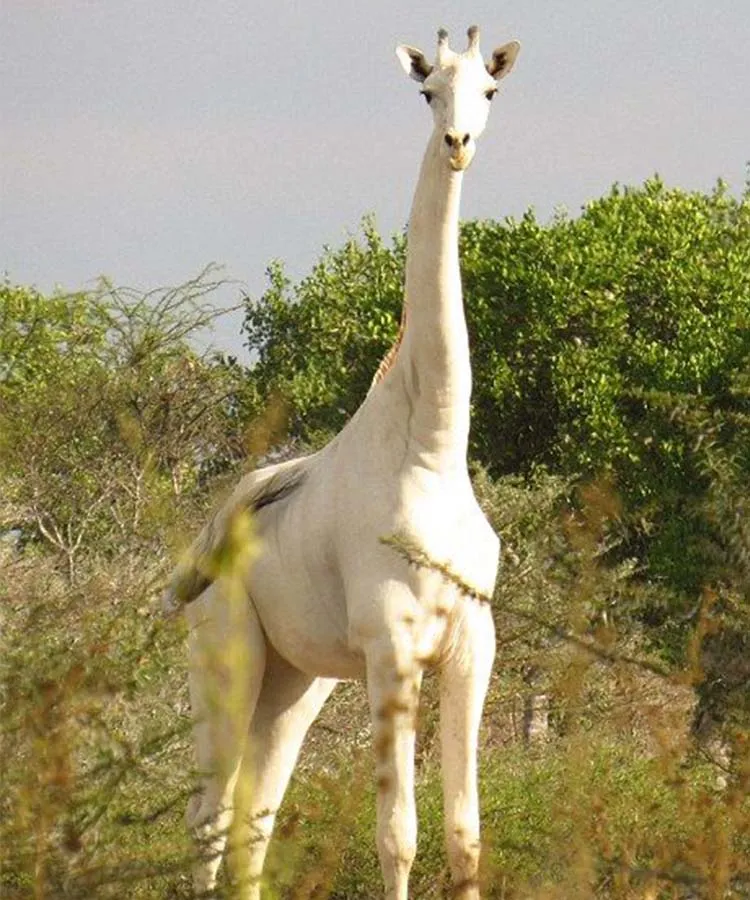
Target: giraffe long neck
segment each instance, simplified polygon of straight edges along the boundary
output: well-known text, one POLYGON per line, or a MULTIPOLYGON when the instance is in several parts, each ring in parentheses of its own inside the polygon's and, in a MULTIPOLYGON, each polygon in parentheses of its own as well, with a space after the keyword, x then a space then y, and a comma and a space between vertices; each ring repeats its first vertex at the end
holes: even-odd
POLYGON ((409 220, 402 333, 394 366, 400 367, 412 419, 410 427, 420 443, 439 465, 464 465, 468 443, 471 373, 467 332, 463 306, 458 250, 459 214, 462 174, 451 170, 440 154, 440 135, 435 133, 429 142, 422 164, 409 220))

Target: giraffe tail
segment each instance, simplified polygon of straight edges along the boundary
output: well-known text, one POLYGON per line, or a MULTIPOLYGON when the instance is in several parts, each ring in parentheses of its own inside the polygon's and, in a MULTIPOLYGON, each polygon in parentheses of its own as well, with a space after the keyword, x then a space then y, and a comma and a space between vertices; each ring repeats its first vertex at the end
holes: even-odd
POLYGON ((165 613, 171 614, 193 601, 218 577, 227 561, 236 558, 236 554, 246 554, 251 551, 254 541, 251 523, 252 514, 287 497, 305 482, 314 454, 258 469, 243 477, 227 500, 213 515, 173 571, 169 585, 162 598, 162 608, 165 613))

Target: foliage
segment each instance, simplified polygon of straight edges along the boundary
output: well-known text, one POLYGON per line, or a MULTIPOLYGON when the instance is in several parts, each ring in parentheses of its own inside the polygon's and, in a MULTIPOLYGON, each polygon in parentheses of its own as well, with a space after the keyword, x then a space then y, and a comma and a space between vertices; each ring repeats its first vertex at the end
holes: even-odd
MULTIPOLYGON (((739 866, 720 872, 725 839, 739 855, 747 845, 741 833, 748 809, 739 816, 711 791, 706 771, 695 765, 690 778, 676 788, 668 768, 658 761, 645 759, 629 742, 561 740, 540 756, 514 749, 487 758, 480 772, 486 855, 483 867, 483 895, 490 900, 545 897, 551 900, 648 897, 648 889, 665 891, 659 896, 683 896, 719 897, 727 885, 739 885, 746 872, 739 866), (695 853, 702 844, 705 856, 695 853)), ((311 804, 314 813, 298 829, 307 871, 315 872, 326 896, 340 900, 371 895, 377 876, 377 860, 371 840, 374 796, 351 811, 344 798, 362 791, 358 781, 344 768, 332 787, 330 778, 311 779, 294 787, 293 804, 311 804), (332 871, 322 866, 319 851, 332 843, 345 863, 332 871)), ((447 896, 447 874, 442 852, 440 773, 432 761, 421 768, 417 792, 421 812, 420 843, 412 878, 411 897, 447 896)), ((313 892, 285 894, 291 897, 311 897, 313 892)))
POLYGON ((278 396, 289 406, 291 436, 314 442, 334 433, 355 410, 365 395, 378 364, 396 336, 401 302, 404 241, 397 241, 387 248, 370 220, 365 220, 361 242, 352 236, 339 250, 326 249, 309 276, 293 286, 278 262, 268 269, 269 287, 258 303, 247 302, 244 329, 251 353, 258 357, 251 377, 265 403, 278 396))
MULTIPOLYGON (((461 250, 466 312, 471 335, 474 382, 471 454, 492 473, 531 477, 542 466, 566 479, 605 480, 620 502, 605 542, 614 571, 625 565, 638 570, 645 590, 619 602, 618 614, 648 628, 654 645, 669 663, 684 660, 706 588, 719 592, 713 614, 732 618, 734 635, 718 665, 744 676, 742 635, 750 617, 743 580, 734 566, 740 544, 747 556, 748 536, 736 513, 750 472, 747 391, 750 368, 750 189, 738 200, 720 182, 709 195, 670 189, 656 177, 638 189, 613 188, 609 195, 588 204, 577 219, 560 214, 544 225, 530 211, 519 221, 466 223, 462 229, 461 250), (731 494, 732 514, 716 508, 731 494)), ((271 287, 256 305, 248 302, 245 332, 259 362, 251 376, 260 396, 280 395, 289 408, 291 435, 315 441, 338 430, 362 400, 375 367, 395 335, 405 246, 400 238, 387 249, 367 222, 362 240, 351 239, 339 250, 326 250, 310 276, 293 286, 274 268, 271 287)))
POLYGON ((621 488, 647 495, 663 490, 668 478, 684 477, 684 446, 652 410, 644 392, 714 396, 727 388, 732 374, 750 353, 750 194, 738 202, 720 183, 712 194, 686 193, 653 179, 637 190, 614 187, 608 196, 588 204, 576 220, 559 216, 548 226, 541 226, 529 212, 520 222, 473 223, 464 230, 462 253, 476 361, 476 450, 493 471, 518 471, 543 462, 574 472, 617 471, 621 488))
POLYGON ((85 294, 45 297, 32 288, 12 285, 6 281, 0 287, 0 382, 6 392, 12 389, 31 389, 34 384, 39 390, 51 381, 65 376, 67 368, 77 359, 80 364, 82 356, 90 365, 95 357, 87 348, 102 346, 106 323, 92 314, 92 300, 85 294))
POLYGON ((2 594, 3 638, 0 740, 4 759, 0 795, 0 894, 5 898, 48 897, 121 897, 126 883, 132 897, 161 896, 160 887, 189 865, 189 845, 181 830, 181 813, 189 793, 188 719, 184 673, 176 663, 181 647, 181 632, 153 617, 154 588, 163 572, 163 561, 125 555, 106 569, 81 563, 74 586, 48 560, 21 559, 5 564, 2 594))

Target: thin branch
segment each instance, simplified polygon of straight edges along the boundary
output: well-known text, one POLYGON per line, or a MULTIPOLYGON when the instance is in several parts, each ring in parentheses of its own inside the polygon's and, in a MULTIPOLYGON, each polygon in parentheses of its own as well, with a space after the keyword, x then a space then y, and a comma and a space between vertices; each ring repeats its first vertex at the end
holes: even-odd
POLYGON ((398 534, 379 538, 381 543, 392 548, 410 564, 418 568, 425 568, 436 572, 442 576, 445 581, 457 587, 460 593, 476 601, 491 605, 492 597, 469 585, 445 563, 441 563, 432 559, 423 548, 412 539, 407 536, 398 534))

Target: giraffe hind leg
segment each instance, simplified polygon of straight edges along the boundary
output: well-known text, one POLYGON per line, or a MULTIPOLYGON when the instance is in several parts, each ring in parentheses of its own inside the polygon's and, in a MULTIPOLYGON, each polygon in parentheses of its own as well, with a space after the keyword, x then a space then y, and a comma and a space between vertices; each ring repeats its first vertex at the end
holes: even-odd
POLYGON ((277 812, 280 806, 306 733, 336 683, 335 679, 317 678, 299 671, 283 659, 269 646, 265 676, 249 731, 236 798, 236 807, 239 818, 232 839, 231 867, 237 881, 238 896, 245 900, 257 900, 260 896, 260 879, 277 812))
POLYGON ((210 585, 197 600, 185 607, 189 626, 188 645, 189 680, 198 780, 198 787, 188 806, 186 820, 197 844, 193 878, 197 896, 208 895, 214 890, 218 871, 234 816, 234 795, 246 742, 246 737, 260 691, 266 664, 266 641, 256 612, 249 598, 217 581, 210 585))

